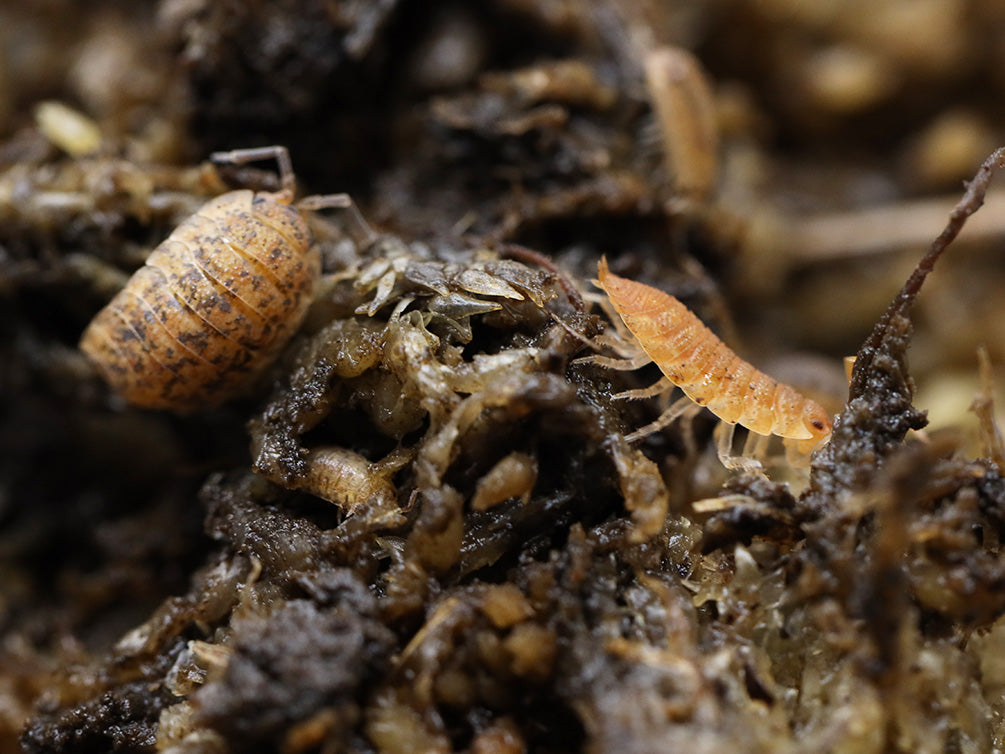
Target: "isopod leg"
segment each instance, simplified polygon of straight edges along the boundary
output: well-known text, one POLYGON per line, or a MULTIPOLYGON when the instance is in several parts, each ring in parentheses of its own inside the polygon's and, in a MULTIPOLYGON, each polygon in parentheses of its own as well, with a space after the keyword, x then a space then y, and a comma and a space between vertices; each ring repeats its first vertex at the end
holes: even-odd
MULTIPOLYGON (((623 319, 611 301, 609 295, 605 295, 600 297, 597 301, 623 342, 635 344, 636 343, 634 335, 625 323, 623 319)), ((593 284, 603 289, 598 280, 594 280, 593 284)))
POLYGON ((673 403, 654 421, 644 426, 625 436, 626 441, 632 443, 667 426, 691 408, 696 406, 687 396, 683 396, 673 403))
POLYGON ((761 462, 766 457, 771 435, 766 435, 760 434, 748 429, 748 434, 743 447, 742 456, 756 461, 761 462))
POLYGON ((620 371, 631 371, 639 368, 649 363, 651 359, 648 355, 643 352, 630 358, 622 358, 594 355, 583 357, 576 359, 574 363, 579 364, 595 364, 607 368, 620 371))
POLYGON ((295 176, 287 148, 279 145, 265 147, 253 148, 211 153, 210 159, 214 162, 240 164, 274 158, 278 165, 281 184, 284 192, 288 193, 291 201, 295 193, 295 176))
POLYGON ((345 210, 348 217, 349 227, 349 233, 359 245, 367 247, 373 244, 379 236, 371 227, 354 201, 348 194, 342 193, 341 194, 317 195, 306 197, 296 203, 296 209, 302 212, 309 211, 316 211, 321 209, 336 208, 345 210))
POLYGON ((612 395, 612 399, 617 400, 632 400, 649 398, 660 394, 673 388, 674 384, 668 377, 664 376, 659 380, 648 387, 623 391, 612 395))
POLYGON ((601 332, 594 337, 592 342, 599 348, 607 347, 615 350, 626 358, 629 358, 628 354, 634 355, 642 350, 634 344, 634 342, 626 344, 625 340, 618 335, 610 332, 601 332))
POLYGON ((785 439, 785 450, 786 461, 792 468, 808 468, 810 465, 810 450, 804 450, 797 441, 785 439))
POLYGON ((617 333, 605 332, 597 335, 586 343, 595 351, 599 351, 605 348, 610 348, 617 354, 617 358, 592 356, 577 358, 571 363, 595 363, 599 365, 625 371, 643 366, 652 360, 634 341, 627 341, 617 333))
POLYGON ((714 431, 714 435, 717 443, 717 454, 720 461, 728 470, 741 470, 746 472, 761 471, 762 467, 759 461, 744 455, 738 456, 733 454, 732 447, 736 424, 724 422, 719 423, 714 431))

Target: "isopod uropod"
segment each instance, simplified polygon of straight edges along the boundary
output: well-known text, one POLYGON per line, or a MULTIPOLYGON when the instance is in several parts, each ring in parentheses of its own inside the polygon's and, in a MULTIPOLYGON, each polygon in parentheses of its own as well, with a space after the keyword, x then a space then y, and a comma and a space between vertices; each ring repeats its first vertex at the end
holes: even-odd
POLYGON ((719 457, 729 468, 749 468, 758 466, 756 462, 731 455, 732 436, 736 423, 747 428, 755 442, 749 446, 754 456, 763 450, 763 441, 772 435, 780 436, 788 447, 803 456, 825 443, 831 432, 831 422, 825 410, 818 404, 761 372, 735 354, 690 311, 677 299, 655 288, 615 275, 609 271, 605 258, 599 262, 598 286, 606 292, 612 305, 649 359, 617 360, 594 358, 596 362, 617 368, 635 368, 650 360, 663 372, 665 378, 650 388, 627 393, 625 397, 641 397, 655 394, 674 385, 682 389, 686 396, 671 405, 655 422, 630 435, 628 439, 637 439, 666 425, 685 412, 692 403, 705 406, 726 424, 726 430, 719 435, 719 457))
POLYGON ((95 316, 82 335, 80 346, 114 390, 130 403, 140 407, 185 411, 217 403, 231 396, 271 361, 301 323, 321 273, 320 258, 303 213, 326 207, 355 208, 347 194, 308 197, 294 205, 295 179, 286 147, 274 146, 213 154, 215 161, 240 162, 272 158, 278 161, 282 188, 276 192, 232 191, 210 200, 195 214, 183 221, 151 254, 123 289, 95 316))

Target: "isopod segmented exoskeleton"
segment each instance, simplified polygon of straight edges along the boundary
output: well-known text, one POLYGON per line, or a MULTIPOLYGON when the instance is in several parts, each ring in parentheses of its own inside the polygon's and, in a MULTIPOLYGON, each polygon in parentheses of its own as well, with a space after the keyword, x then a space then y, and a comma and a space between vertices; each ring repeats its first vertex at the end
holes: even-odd
POLYGON ((120 292, 96 315, 81 337, 80 346, 117 393, 135 406, 184 411, 221 402, 235 393, 268 364, 301 323, 321 272, 320 256, 314 244, 303 212, 329 207, 355 208, 346 194, 309 197, 293 205, 295 180, 287 150, 280 146, 213 154, 215 161, 236 162, 275 158, 279 166, 282 188, 276 192, 233 191, 214 198, 181 224, 158 246, 120 292))
POLYGON ((628 393, 629 398, 654 395, 675 385, 683 390, 685 397, 675 402, 653 423, 630 435, 628 439, 637 439, 665 426, 685 412, 692 403, 707 407, 728 427, 719 437, 719 457, 729 468, 749 468, 758 466, 755 461, 731 456, 732 432, 736 424, 746 427, 755 441, 750 450, 755 456, 759 451, 757 439, 777 435, 798 454, 805 455, 824 443, 830 437, 831 421, 820 405, 761 372, 735 354, 690 311, 677 299, 655 288, 615 275, 609 271, 606 259, 601 259, 597 284, 607 293, 611 303, 648 358, 621 361, 594 358, 597 362, 615 367, 635 368, 651 360, 664 373, 664 378, 651 388, 628 393))

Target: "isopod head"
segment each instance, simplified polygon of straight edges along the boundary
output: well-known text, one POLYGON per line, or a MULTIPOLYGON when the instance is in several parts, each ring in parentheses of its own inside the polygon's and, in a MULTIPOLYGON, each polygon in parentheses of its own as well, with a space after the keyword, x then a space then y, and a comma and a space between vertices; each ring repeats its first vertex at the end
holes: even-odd
POLYGON ((802 431, 791 431, 786 438, 786 444, 792 446, 801 455, 807 456, 812 452, 822 447, 830 438, 831 428, 830 417, 820 404, 813 400, 804 399, 802 409, 796 417, 802 431))
POLYGON ((805 432, 810 436, 793 441, 798 452, 803 455, 807 455, 823 446, 830 439, 832 428, 830 417, 822 406, 815 401, 805 399, 802 411, 799 417, 805 432))

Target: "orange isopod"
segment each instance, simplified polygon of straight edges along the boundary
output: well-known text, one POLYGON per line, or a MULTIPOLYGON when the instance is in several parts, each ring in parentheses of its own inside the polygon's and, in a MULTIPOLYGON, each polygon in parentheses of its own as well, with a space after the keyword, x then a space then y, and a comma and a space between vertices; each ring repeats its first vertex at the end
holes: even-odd
POLYGON ((768 436, 777 435, 798 455, 804 456, 825 443, 831 432, 831 421, 824 409, 792 388, 771 378, 740 358, 677 299, 655 288, 615 275, 609 271, 606 259, 600 259, 597 285, 606 292, 611 303, 648 358, 619 360, 593 357, 593 361, 615 368, 634 369, 652 360, 663 372, 664 378, 651 388, 625 393, 624 397, 644 397, 656 394, 675 385, 683 390, 685 397, 675 402, 655 421, 628 436, 631 441, 664 427, 685 412, 692 403, 705 406, 724 422, 725 430, 719 436, 719 456, 726 466, 732 468, 755 468, 760 464, 745 457, 736 458, 730 452, 735 424, 746 427, 751 433, 743 455, 762 453, 768 436))
POLYGON ((320 256, 302 212, 328 207, 355 207, 346 194, 309 197, 293 206, 295 180, 287 150, 280 146, 213 154, 215 161, 240 162, 272 158, 278 161, 282 188, 276 192, 231 191, 208 202, 195 214, 183 221, 151 254, 123 289, 95 316, 82 335, 80 347, 117 393, 134 406, 182 411, 214 405, 235 394, 274 357, 299 326, 310 303, 321 271, 320 256))

